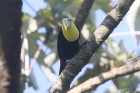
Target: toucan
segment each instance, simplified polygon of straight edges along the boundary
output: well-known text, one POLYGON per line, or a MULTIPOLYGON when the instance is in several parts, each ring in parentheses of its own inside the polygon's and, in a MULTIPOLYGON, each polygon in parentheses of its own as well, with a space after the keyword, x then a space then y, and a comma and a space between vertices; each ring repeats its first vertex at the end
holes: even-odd
POLYGON ((67 64, 67 62, 71 62, 70 59, 76 54, 79 49, 79 45, 80 33, 78 29, 78 28, 70 18, 66 17, 64 17, 61 22, 62 24, 62 26, 60 32, 58 33, 57 46, 58 55, 60 59, 60 65, 59 76, 67 64))

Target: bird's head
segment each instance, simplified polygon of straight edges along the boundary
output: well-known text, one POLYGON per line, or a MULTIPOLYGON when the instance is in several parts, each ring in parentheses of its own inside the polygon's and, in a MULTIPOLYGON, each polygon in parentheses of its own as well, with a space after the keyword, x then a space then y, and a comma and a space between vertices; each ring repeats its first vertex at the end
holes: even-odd
POLYGON ((62 31, 64 36, 67 40, 71 42, 77 40, 79 36, 79 32, 76 26, 72 20, 70 18, 66 17, 64 18, 63 18, 61 22, 62 24, 62 31))

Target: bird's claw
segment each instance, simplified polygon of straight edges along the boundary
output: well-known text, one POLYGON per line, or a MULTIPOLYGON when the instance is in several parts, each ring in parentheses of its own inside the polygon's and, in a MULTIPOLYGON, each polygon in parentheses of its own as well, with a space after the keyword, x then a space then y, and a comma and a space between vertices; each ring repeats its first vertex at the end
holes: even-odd
POLYGON ((75 64, 71 59, 67 59, 69 60, 66 60, 66 63, 75 64))

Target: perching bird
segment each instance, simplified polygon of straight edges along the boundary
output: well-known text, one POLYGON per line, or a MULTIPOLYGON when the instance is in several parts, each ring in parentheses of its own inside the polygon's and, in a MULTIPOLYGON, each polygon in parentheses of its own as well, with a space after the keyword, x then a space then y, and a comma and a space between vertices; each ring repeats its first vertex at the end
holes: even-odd
POLYGON ((69 63, 70 61, 70 60, 79 49, 79 43, 80 33, 78 29, 72 20, 67 17, 65 17, 64 19, 63 17, 62 23, 62 27, 58 35, 57 47, 58 55, 60 59, 60 69, 59 74, 62 72, 65 67, 68 61, 69 63))

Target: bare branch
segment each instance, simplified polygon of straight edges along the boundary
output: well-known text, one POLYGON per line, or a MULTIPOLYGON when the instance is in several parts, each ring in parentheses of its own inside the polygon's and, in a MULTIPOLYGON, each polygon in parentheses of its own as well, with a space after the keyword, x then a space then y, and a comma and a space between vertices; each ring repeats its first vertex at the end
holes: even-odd
POLYGON ((89 40, 86 41, 86 45, 85 43, 75 56, 71 59, 75 64, 68 64, 63 71, 53 86, 50 91, 50 93, 65 93, 69 88, 71 82, 74 78, 81 70, 89 61, 89 60, 92 56, 97 50, 100 46, 108 37, 121 21, 122 19, 128 11, 130 7, 134 1, 135 0, 118 0, 117 4, 115 6, 112 10, 107 16, 101 24, 95 31, 93 35, 94 36, 91 36, 89 40))
POLYGON ((83 83, 69 91, 68 93, 81 93, 92 90, 96 89, 99 85, 111 79, 115 78, 119 76, 127 75, 138 71, 140 70, 140 56, 139 55, 135 56, 135 57, 131 59, 126 62, 127 64, 123 66, 116 68, 112 69, 111 71, 105 72, 95 77, 89 79, 83 83))

